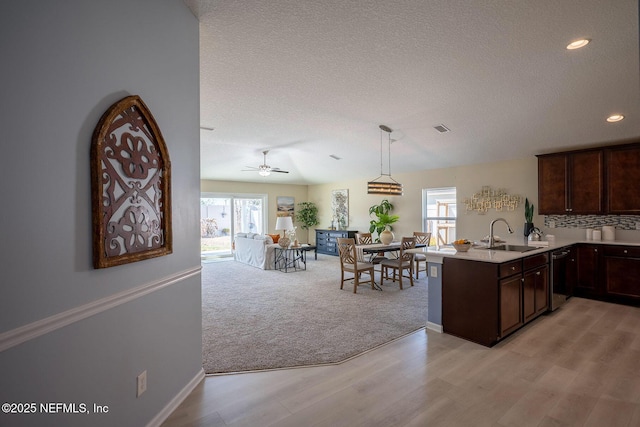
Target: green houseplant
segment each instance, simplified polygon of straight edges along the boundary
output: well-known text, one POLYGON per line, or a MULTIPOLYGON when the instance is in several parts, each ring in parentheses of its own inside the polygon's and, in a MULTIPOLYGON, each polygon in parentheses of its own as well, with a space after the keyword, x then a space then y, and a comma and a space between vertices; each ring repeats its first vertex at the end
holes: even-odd
POLYGON ((391 225, 399 220, 399 216, 389 214, 394 207, 387 199, 383 199, 380 204, 371 206, 369 209, 369 215, 375 215, 376 219, 372 219, 370 222, 370 226, 369 230, 371 233, 378 232, 378 237, 376 241, 380 241, 385 244, 389 243, 393 240, 392 225, 391 225))
POLYGON ((524 233, 525 236, 529 236, 529 235, 534 227, 533 220, 534 209, 534 205, 529 203, 528 198, 525 198, 525 202, 524 213, 525 216, 524 233))
POLYGON ((318 213, 318 209, 316 205, 312 202, 302 202, 298 204, 298 210, 296 214, 296 220, 302 224, 300 228, 307 230, 311 227, 319 224, 318 213))

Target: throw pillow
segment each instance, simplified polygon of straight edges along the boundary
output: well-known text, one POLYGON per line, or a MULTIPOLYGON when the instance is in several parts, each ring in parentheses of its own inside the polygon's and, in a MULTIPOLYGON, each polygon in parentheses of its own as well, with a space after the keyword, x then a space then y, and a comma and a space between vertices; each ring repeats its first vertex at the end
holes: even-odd
POLYGON ((273 240, 273 244, 278 243, 280 236, 280 234, 269 234, 269 235, 273 240))

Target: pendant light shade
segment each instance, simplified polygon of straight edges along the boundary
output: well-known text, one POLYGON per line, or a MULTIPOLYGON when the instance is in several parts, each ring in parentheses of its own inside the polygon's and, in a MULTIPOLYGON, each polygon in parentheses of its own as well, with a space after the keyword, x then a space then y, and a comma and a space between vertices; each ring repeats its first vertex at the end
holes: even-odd
POLYGON ((390 168, 390 152, 391 138, 390 136, 392 129, 384 125, 380 125, 381 132, 380 149, 381 154, 380 169, 380 177, 368 182, 367 187, 367 193, 369 194, 389 196, 395 195, 400 196, 403 194, 403 189, 402 184, 399 183, 391 177, 390 168), (389 156, 389 165, 387 174, 383 173, 382 149, 385 132, 387 135, 387 139, 389 156))

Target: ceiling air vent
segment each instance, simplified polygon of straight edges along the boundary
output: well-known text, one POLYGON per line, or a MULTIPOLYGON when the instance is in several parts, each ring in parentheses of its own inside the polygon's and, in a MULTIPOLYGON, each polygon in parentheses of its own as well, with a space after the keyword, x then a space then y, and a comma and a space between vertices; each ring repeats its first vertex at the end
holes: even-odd
POLYGON ((434 129, 441 133, 445 133, 450 131, 450 129, 445 126, 446 125, 441 124, 439 125, 434 126, 434 129))

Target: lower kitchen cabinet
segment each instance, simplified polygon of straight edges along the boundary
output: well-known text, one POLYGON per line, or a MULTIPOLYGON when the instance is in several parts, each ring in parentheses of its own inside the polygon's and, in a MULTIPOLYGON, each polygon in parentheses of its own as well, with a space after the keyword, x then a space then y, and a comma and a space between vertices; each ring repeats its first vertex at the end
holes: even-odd
POLYGON ((520 274, 500 280, 500 337, 503 337, 519 328, 524 324, 523 319, 523 294, 522 279, 520 274))
POLYGON ((549 297, 548 274, 548 253, 544 253, 508 262, 497 264, 453 258, 446 258, 443 263, 442 276, 443 280, 442 295, 442 322, 444 332, 454 335, 488 346, 493 345, 547 310, 549 297))
POLYGON ((616 302, 630 303, 635 305, 640 303, 640 247, 616 246, 610 245, 603 248, 603 273, 605 286, 604 290, 608 300, 616 302))
POLYGON ((590 297, 597 297, 603 295, 600 274, 600 256, 602 245, 592 244, 585 244, 576 246, 577 267, 575 284, 574 289, 575 296, 590 297))
POLYGON ((523 279, 523 317, 525 323, 533 319, 548 310, 549 291, 548 287, 549 279, 549 269, 547 265, 543 265, 539 267, 525 272, 523 279))

